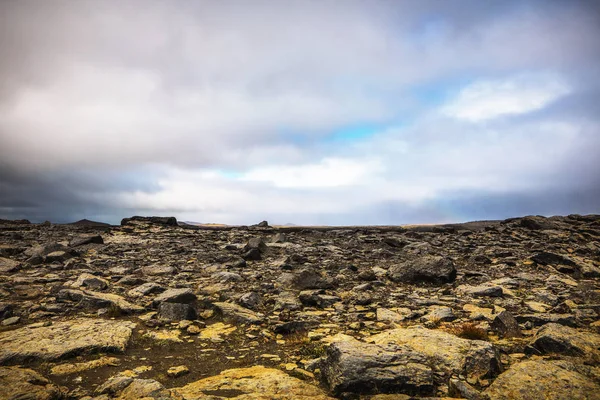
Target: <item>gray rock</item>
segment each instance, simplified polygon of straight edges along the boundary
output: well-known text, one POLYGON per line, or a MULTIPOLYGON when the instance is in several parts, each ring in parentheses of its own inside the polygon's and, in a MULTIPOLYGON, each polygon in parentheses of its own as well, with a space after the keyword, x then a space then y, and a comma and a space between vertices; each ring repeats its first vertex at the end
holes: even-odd
POLYGON ((141 285, 132 289, 127 292, 128 296, 133 297, 140 297, 145 296, 150 294, 154 294, 164 292, 165 288, 158 284, 153 282, 149 282, 141 285))
POLYGON ((70 253, 66 251, 59 250, 50 253, 46 255, 45 260, 45 262, 50 263, 57 262, 62 263, 69 259, 73 257, 70 253))
POLYGON ((96 388, 95 393, 98 394, 107 394, 113 396, 117 395, 119 393, 123 390, 133 382, 133 378, 124 376, 118 376, 111 378, 101 385, 96 388))
POLYGON ((172 275, 177 271, 174 267, 168 266, 154 265, 150 265, 152 266, 146 266, 142 268, 142 273, 145 275, 151 276, 172 275))
POLYGON ((326 295, 323 290, 309 290, 307 291, 300 291, 299 298, 303 305, 308 306, 312 306, 322 308, 328 307, 341 300, 336 296, 326 295))
POLYGON ((109 282, 107 280, 88 273, 84 273, 79 276, 77 280, 73 286, 78 287, 84 286, 96 290, 101 290, 105 289, 109 286, 109 282))
POLYGON ((272 243, 282 243, 286 242, 286 238, 285 234, 280 232, 280 233, 275 234, 271 240, 272 243))
POLYGON ((433 380, 433 372, 427 364, 427 360, 425 356, 409 348, 402 346, 369 344, 356 341, 333 343, 327 351, 327 356, 321 366, 321 372, 330 390, 337 395, 346 392, 366 394, 381 393, 402 393, 412 395, 432 395, 435 390, 433 380))
POLYGON ((448 283, 454 281, 456 277, 456 270, 451 259, 435 256, 423 256, 423 257, 392 266, 388 271, 388 277, 395 282, 415 283, 422 282, 433 283, 437 284, 448 283))
POLYGON ((325 289, 331 287, 331 283, 326 280, 314 270, 307 268, 303 268, 297 272, 289 273, 287 272, 280 275, 278 281, 282 286, 299 290, 316 289, 325 289))
POLYGON ((440 306, 433 309, 430 313, 425 316, 430 321, 434 321, 449 322, 455 320, 456 316, 452 309, 453 308, 440 306))
POLYGON ((258 293, 254 292, 249 292, 244 294, 240 297, 238 301, 240 305, 246 308, 254 310, 255 309, 259 306, 261 299, 260 295, 258 293))
POLYGON ((254 249, 258 250, 260 253, 264 253, 267 249, 267 246, 262 239, 263 238, 256 237, 255 238, 251 238, 244 247, 242 251, 245 252, 254 249))
POLYGON ((72 239, 69 244, 70 247, 75 247, 84 245, 89 244, 103 244, 104 242, 102 236, 98 235, 94 235, 90 236, 82 236, 72 239))
POLYGON ((165 302, 172 303, 178 303, 189 304, 194 302, 197 298, 192 289, 186 288, 175 288, 167 290, 155 297, 153 301, 154 305, 165 302))
POLYGON ((211 277, 216 281, 222 283, 236 282, 240 282, 243 281, 243 277, 239 274, 231 272, 223 271, 222 272, 218 272, 212 275, 211 277))
POLYGON ((24 254, 30 257, 39 256, 45 256, 53 252, 58 251, 65 251, 68 249, 64 245, 57 243, 49 243, 45 245, 37 245, 30 248, 24 251, 24 254))
POLYGON ((161 302, 158 307, 158 318, 171 321, 192 320, 196 319, 197 315, 195 310, 192 305, 188 304, 177 303, 169 302, 161 302))
POLYGON ((17 324, 20 322, 20 317, 18 316, 13 316, 15 317, 10 317, 3 320, 1 323, 2 326, 9 326, 17 324))
POLYGON ((502 287, 498 286, 488 285, 472 286, 466 285, 462 285, 457 289, 464 293, 472 296, 483 297, 500 297, 503 295, 503 291, 502 287))
POLYGON ((296 311, 302 309, 302 304, 295 293, 286 291, 279 294, 275 299, 275 303, 274 310, 281 310, 296 311))

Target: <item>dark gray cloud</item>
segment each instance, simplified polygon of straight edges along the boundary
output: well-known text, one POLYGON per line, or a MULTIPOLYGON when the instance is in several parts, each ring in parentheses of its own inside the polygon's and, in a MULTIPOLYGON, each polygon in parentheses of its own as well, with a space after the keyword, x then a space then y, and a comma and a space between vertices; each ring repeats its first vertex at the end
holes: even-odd
POLYGON ((590 1, 344 1, 148 1, 100 2, 95 0, 0 1, 0 217, 64 221, 86 217, 114 221, 133 213, 173 213, 187 220, 249 223, 269 216, 280 222, 337 224, 434 221, 448 218, 444 206, 462 211, 455 218, 488 218, 529 213, 599 212, 592 200, 598 188, 600 137, 600 6, 590 1), (367 134, 355 135, 355 126, 366 127, 367 134), (329 140, 334 133, 345 140, 329 140))

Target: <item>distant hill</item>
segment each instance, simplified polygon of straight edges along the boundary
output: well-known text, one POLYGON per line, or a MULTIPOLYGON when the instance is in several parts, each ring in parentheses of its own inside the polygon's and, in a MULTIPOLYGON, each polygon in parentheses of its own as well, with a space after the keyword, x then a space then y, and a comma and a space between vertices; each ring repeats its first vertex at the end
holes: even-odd
POLYGON ((72 225, 84 227, 108 227, 112 226, 110 224, 101 222, 93 221, 87 219, 83 219, 69 224, 67 225, 72 225))

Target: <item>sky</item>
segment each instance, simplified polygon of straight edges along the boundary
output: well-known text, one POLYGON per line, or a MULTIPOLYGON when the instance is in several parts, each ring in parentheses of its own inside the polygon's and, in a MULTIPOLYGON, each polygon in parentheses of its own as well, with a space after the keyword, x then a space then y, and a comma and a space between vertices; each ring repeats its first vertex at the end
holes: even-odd
POLYGON ((132 215, 172 215, 181 220, 207 223, 250 224, 268 220, 271 224, 340 225, 440 223, 534 215, 600 214, 600 3, 594 1, 428 0, 233 0, 115 1, 9 0, 0 2, 0 218, 26 218, 32 221, 72 222, 84 218, 114 223, 132 215))

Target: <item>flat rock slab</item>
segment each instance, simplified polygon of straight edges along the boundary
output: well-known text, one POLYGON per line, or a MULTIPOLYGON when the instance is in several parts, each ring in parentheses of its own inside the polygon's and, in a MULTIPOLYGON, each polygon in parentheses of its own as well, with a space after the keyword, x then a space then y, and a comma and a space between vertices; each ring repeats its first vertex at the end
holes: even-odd
POLYGON ((427 329, 418 327, 392 329, 370 337, 369 341, 379 345, 390 344, 405 346, 428 357, 428 359, 448 374, 466 374, 471 377, 477 378, 484 377, 493 377, 500 372, 500 363, 497 352, 493 345, 484 341, 463 339, 444 331, 427 329))
POLYGON ((565 399, 573 400, 594 399, 600 399, 600 387, 581 374, 563 368, 553 361, 533 360, 516 364, 497 378, 485 392, 491 400, 565 399))
POLYGON ((263 318, 261 314, 258 314, 253 311, 237 305, 229 303, 221 302, 216 302, 212 304, 224 317, 228 318, 240 323, 257 324, 262 322, 263 318))
POLYGON ((128 321, 116 321, 96 319, 75 319, 69 321, 61 322, 45 327, 30 328, 26 327, 6 332, 0 333, 0 364, 38 360, 51 361, 71 357, 81 354, 86 354, 96 352, 112 352, 123 353, 130 338, 135 324, 128 321))
POLYGON ((330 389, 335 394, 340 394, 344 392, 350 392, 367 394, 386 393, 401 393, 411 395, 434 395, 433 372, 427 364, 428 360, 426 356, 405 346, 369 344, 357 341, 334 342, 328 349, 327 357, 322 364, 321 370, 330 389))
POLYGON ((26 369, 17 367, 0 367, 0 399, 22 400, 58 400, 63 398, 59 388, 44 377, 38 373, 30 369, 26 369))
POLYGON ((294 399, 305 400, 334 400, 329 397, 319 388, 288 375, 280 370, 267 368, 260 366, 254 366, 249 368, 232 369, 224 371, 217 375, 191 383, 181 388, 176 388, 175 391, 180 394, 187 400, 214 399, 269 399, 290 400, 294 399))

